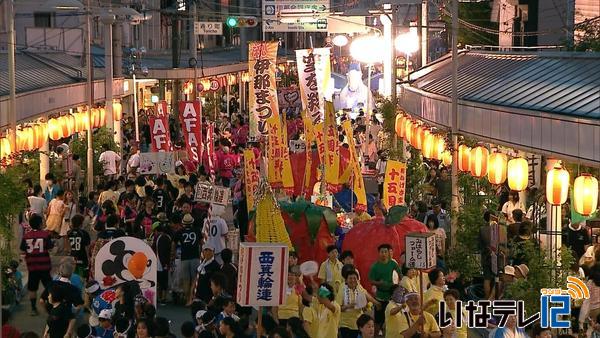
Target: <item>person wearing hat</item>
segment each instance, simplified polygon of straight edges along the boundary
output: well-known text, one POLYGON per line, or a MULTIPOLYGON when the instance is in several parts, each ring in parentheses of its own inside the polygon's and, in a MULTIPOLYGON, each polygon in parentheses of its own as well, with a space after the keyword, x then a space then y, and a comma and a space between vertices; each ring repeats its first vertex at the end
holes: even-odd
POLYGON ((210 277, 216 272, 220 271, 220 265, 215 259, 214 255, 215 249, 208 243, 204 245, 202 252, 202 259, 197 269, 195 282, 191 290, 191 294, 195 297, 189 300, 188 304, 191 304, 194 299, 207 303, 212 299, 212 291, 210 287, 210 277))
POLYGON ((510 265, 506 265, 501 276, 499 281, 495 287, 495 291, 496 299, 503 299, 504 292, 510 284, 514 283, 515 279, 515 268, 510 265))
POLYGON ((410 293, 405 296, 407 310, 400 315, 398 330, 393 335, 387 337, 398 337, 397 332, 400 332, 403 337, 412 337, 417 334, 422 337, 424 336, 432 338, 436 338, 441 337, 440 329, 433 315, 429 312, 423 311, 419 295, 416 293, 410 293))
POLYGON ((96 338, 114 338, 115 329, 112 324, 112 318, 113 312, 108 309, 103 309, 98 316, 99 325, 96 329, 96 338))
POLYGON ((183 215, 182 222, 183 228, 175 234, 174 239, 175 244, 180 246, 180 258, 181 262, 180 277, 182 283, 182 287, 184 291, 184 299, 188 300, 192 298, 190 292, 193 280, 196 275, 198 266, 200 263, 200 243, 201 239, 200 234, 197 228, 193 227, 194 219, 191 214, 188 213, 183 215))
POLYGON ((363 75, 360 65, 356 63, 354 63, 349 66, 347 74, 346 73, 348 82, 345 87, 341 89, 339 102, 340 106, 336 109, 352 109, 351 117, 355 118, 360 109, 367 107, 367 103, 369 103, 370 111, 374 108, 374 101, 372 95, 369 91, 368 87, 364 84, 362 79, 363 75))
POLYGON ((527 265, 525 264, 521 264, 514 267, 515 271, 515 278, 518 279, 527 279, 528 273, 529 273, 529 269, 527 265))
POLYGON ((211 204, 209 213, 211 217, 207 217, 204 221, 202 233, 204 238, 204 242, 214 248, 215 258, 222 265, 221 251, 226 248, 226 238, 228 231, 228 227, 226 221, 221 216, 224 210, 224 207, 215 204, 211 204))
MULTIPOLYGON (((153 238, 152 247, 157 256, 157 278, 158 300, 160 304, 166 304, 169 278, 169 273, 172 255, 174 248, 171 237, 167 232, 167 223, 156 222, 152 225, 153 231, 153 238)), ((161 212, 159 215, 159 220, 161 219, 160 215, 164 216, 163 220, 167 219, 165 214, 161 212)))

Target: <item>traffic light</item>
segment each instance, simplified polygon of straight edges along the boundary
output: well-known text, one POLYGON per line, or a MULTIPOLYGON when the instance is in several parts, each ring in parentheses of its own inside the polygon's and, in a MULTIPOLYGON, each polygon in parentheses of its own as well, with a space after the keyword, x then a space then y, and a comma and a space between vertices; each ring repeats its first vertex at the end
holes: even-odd
POLYGON ((231 16, 227 18, 225 22, 228 27, 233 28, 238 28, 253 27, 257 26, 258 22, 256 18, 257 17, 239 16, 231 16))

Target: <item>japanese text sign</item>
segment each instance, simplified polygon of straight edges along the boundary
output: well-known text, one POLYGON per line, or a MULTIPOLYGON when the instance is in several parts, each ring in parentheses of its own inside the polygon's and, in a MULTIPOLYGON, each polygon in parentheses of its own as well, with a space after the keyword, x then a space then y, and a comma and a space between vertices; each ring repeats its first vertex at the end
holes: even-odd
POLYGON ((156 104, 156 114, 149 117, 149 123, 151 134, 151 148, 153 152, 163 152, 171 150, 171 144, 169 128, 167 104, 166 101, 162 101, 156 104))
POLYGON ((407 267, 419 269, 429 269, 436 266, 436 247, 435 234, 431 233, 408 233, 405 238, 406 262, 407 267))
POLYGON ((242 306, 278 306, 284 304, 286 295, 288 268, 288 247, 283 244, 257 243, 240 243, 239 254, 239 262, 237 292, 237 302, 242 306))
POLYGON ((323 96, 321 92, 317 76, 316 63, 316 58, 318 57, 313 49, 305 49, 301 50, 296 50, 296 55, 300 86, 300 90, 303 109, 305 109, 313 124, 317 124, 323 120, 324 108, 323 96))
POLYGON ((254 207, 255 200, 254 199, 256 191, 258 187, 259 181, 259 172, 256 166, 256 161, 254 151, 251 149, 245 149, 244 152, 244 177, 245 189, 247 205, 247 210, 250 212, 254 207))
POLYGON ((351 125, 351 121, 347 120, 342 123, 343 129, 346 135, 348 142, 350 154, 350 161, 349 165, 351 172, 351 176, 352 180, 353 190, 357 197, 357 202, 356 209, 362 210, 366 210, 367 205, 366 194, 362 173, 356 152, 352 127, 351 125))
POLYGON ((388 209, 396 205, 405 205, 405 197, 406 167, 406 163, 390 160, 389 159, 386 163, 386 167, 383 188, 383 200, 384 206, 388 209))
POLYGON ((268 134, 267 120, 271 117, 277 114, 279 110, 275 76, 276 70, 276 62, 278 42, 253 41, 249 45, 249 70, 250 82, 249 86, 250 90, 249 98, 250 106, 250 136, 255 137, 268 134))
POLYGON ((200 183, 196 185, 195 194, 195 201, 217 204, 222 205, 226 205, 229 203, 230 193, 230 189, 205 183, 200 183))
POLYGON ((339 150, 339 139, 337 126, 335 117, 335 113, 332 102, 326 102, 325 119, 323 131, 324 135, 324 144, 325 150, 324 154, 325 174, 325 181, 327 184, 328 190, 336 192, 339 185, 339 167, 340 163, 339 150))
POLYGON ((202 112, 202 107, 199 101, 179 101, 179 116, 186 144, 186 149, 188 154, 188 158, 194 161, 199 162, 201 159, 203 147, 202 140, 202 130, 201 126, 202 112))

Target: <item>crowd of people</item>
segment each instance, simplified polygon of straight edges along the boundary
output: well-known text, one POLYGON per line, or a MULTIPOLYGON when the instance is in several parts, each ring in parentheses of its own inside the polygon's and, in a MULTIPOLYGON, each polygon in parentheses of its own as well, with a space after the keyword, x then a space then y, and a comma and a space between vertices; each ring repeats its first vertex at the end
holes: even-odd
MULTIPOLYGON (((105 144, 100 159, 103 169, 95 187, 83 187, 80 159, 69 152, 68 145, 59 147, 59 173, 48 173, 44 186, 31 184, 27 198, 29 207, 22 216, 23 233, 20 247, 26 264, 31 315, 38 316, 41 309, 48 319, 44 332, 28 333, 45 337, 258 337, 300 338, 441 337, 463 338, 470 335, 466 325, 439 327, 439 302, 445 300, 449 317, 456 318, 456 302, 464 297, 464 287, 454 282, 457 277, 444 263, 450 245, 450 218, 448 212, 452 191, 448 169, 436 163, 428 163, 429 172, 423 183, 424 195, 410 206, 410 216, 425 224, 436 237, 437 267, 428 272, 407 268, 402 255, 394 256, 390 243, 378 246, 377 257, 366 276, 361 276, 354 264, 354 253, 329 245, 326 259, 315 276, 302 276, 296 252, 290 252, 285 303, 278 307, 264 308, 260 314, 253 308, 240 306, 236 301, 237 271, 235 247, 228 247, 227 236, 237 228, 241 242, 249 231, 241 153, 251 147, 259 160, 264 156, 264 146, 248 142, 248 123, 241 114, 220 121, 215 131, 215 158, 209 160, 206 154, 199 163, 183 160, 177 161, 175 173, 159 176, 138 174, 140 148, 148 149, 144 142, 139 146, 126 134, 126 151, 120 155, 105 144), (115 287, 115 304, 102 308, 94 301, 102 291, 93 276, 93 267, 100 248, 111 240, 125 235, 145 240, 155 253, 159 264, 157 278, 158 304, 145 299, 136 283, 126 282, 115 287), (195 188, 202 183, 218 184, 232 189, 232 211, 221 206, 195 200, 195 188), (174 328, 159 309, 167 303, 187 309, 188 317, 180 328, 174 328), (54 268, 58 256, 63 256, 58 269, 54 268), (364 287, 366 280, 373 288, 364 287)), ((535 243, 533 222, 538 221, 515 192, 499 189, 500 209, 485 212, 486 225, 480 229, 479 242, 485 299, 503 299, 508 285, 519 279, 527 279, 529 270, 526 259, 518 250, 527 242, 535 243), (491 261, 492 257, 504 257, 500 270, 491 261)), ((582 269, 579 276, 587 281, 592 297, 585 308, 580 306, 585 324, 591 337, 600 337, 600 270, 595 258, 600 256, 585 225, 566 221, 563 242, 572 249, 582 269)), ((360 157, 373 169, 381 190, 387 155, 382 145, 383 130, 375 118, 367 141, 364 117, 359 116, 354 122, 355 135, 341 135, 340 141, 353 136, 360 157)), ((495 322, 490 322, 490 337, 548 337, 554 334, 537 326, 526 332, 517 327, 512 316, 505 327, 493 328, 495 322)), ((11 326, 7 312, 3 317, 3 337, 18 337, 18 331, 11 326)), ((302 139, 302 123, 288 123, 288 138, 302 139)), ((355 224, 373 217, 365 212, 359 212, 355 224)))

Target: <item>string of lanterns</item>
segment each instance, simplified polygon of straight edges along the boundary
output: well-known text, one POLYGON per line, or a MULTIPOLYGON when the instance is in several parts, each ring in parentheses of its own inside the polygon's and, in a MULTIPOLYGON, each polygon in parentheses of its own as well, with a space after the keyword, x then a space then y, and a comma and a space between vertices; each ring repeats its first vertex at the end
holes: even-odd
MULTIPOLYGON (((508 179, 508 185, 511 190, 519 192, 527 188, 529 180, 529 162, 524 158, 514 158, 509 160, 506 154, 499 152, 490 153, 487 147, 483 144, 478 144, 472 148, 465 144, 460 144, 457 149, 458 161, 457 165, 460 172, 469 172, 472 176, 479 178, 486 176, 489 182, 496 185, 504 184, 508 179)), ((433 133, 430 129, 421 122, 413 119, 407 115, 401 113, 396 116, 395 125, 395 131, 398 137, 404 140, 416 149, 421 150, 423 157, 442 161, 443 165, 448 166, 452 163, 452 153, 446 146, 444 137, 433 133)), ((590 174, 584 173, 575 179, 573 185, 574 193, 572 204, 576 212, 585 216, 589 216, 597 210, 598 202, 598 180, 590 174)), ((558 163, 554 168, 548 171, 546 179, 546 200, 553 205, 560 205, 565 203, 568 196, 570 180, 569 172, 558 163)))
MULTIPOLYGON (((90 119, 86 108, 82 107, 78 107, 77 112, 49 119, 45 122, 22 126, 16 131, 16 149, 12 149, 8 137, 0 138, 0 159, 6 158, 15 153, 36 150, 42 147, 48 138, 54 141, 69 137, 76 133, 88 131, 90 127, 90 119)), ((104 107, 91 109, 91 122, 92 128, 99 128, 106 125, 106 112, 104 107)), ((113 119, 116 123, 122 119, 122 104, 117 101, 113 101, 113 119)))

